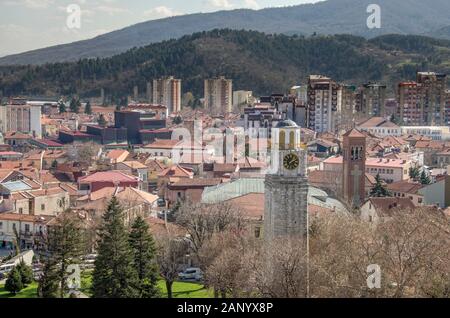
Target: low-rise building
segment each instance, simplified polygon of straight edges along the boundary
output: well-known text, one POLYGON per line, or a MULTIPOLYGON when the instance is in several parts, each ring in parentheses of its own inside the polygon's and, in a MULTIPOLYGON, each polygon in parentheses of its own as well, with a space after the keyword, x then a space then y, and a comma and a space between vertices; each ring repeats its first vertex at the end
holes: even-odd
MULTIPOLYGON (((398 159, 370 158, 367 158, 365 164, 366 168, 366 172, 375 177, 375 176, 380 175, 381 179, 387 183, 391 183, 404 180, 409 180, 409 170, 412 165, 410 161, 398 159)), ((321 165, 321 170, 328 171, 333 171, 342 173, 343 167, 343 159, 341 155, 337 157, 331 157, 323 161, 321 165)))
POLYGON ((138 161, 125 161, 118 163, 115 165, 115 169, 119 171, 124 171, 131 175, 136 176, 139 180, 139 189, 144 191, 148 191, 148 167, 138 161))
POLYGON ((0 248, 7 248, 13 250, 16 239, 16 233, 18 234, 20 243, 22 249, 31 249, 37 246, 47 232, 47 225, 55 216, 33 215, 27 215, 12 213, 0 213, 0 248))
POLYGON ((396 213, 402 210, 411 210, 415 208, 415 206, 412 201, 408 198, 388 197, 384 197, 380 198, 370 198, 362 205, 360 217, 364 221, 372 223, 377 223, 383 220, 387 220, 393 216, 395 212, 396 213))
POLYGON ((80 194, 88 194, 92 192, 100 190, 106 187, 124 187, 122 188, 131 187, 138 188, 139 184, 139 180, 137 177, 128 175, 120 171, 107 171, 105 172, 96 172, 87 176, 78 179, 78 185, 80 194))
POLYGON ((387 185, 387 189, 391 192, 392 196, 398 198, 407 198, 411 200, 415 206, 420 206, 424 204, 424 196, 419 193, 419 191, 423 186, 421 183, 409 181, 400 181, 392 183, 387 185))
POLYGON ((356 128, 361 131, 365 131, 381 137, 394 136, 402 136, 402 128, 397 125, 393 123, 389 120, 382 117, 373 117, 361 123, 356 128))

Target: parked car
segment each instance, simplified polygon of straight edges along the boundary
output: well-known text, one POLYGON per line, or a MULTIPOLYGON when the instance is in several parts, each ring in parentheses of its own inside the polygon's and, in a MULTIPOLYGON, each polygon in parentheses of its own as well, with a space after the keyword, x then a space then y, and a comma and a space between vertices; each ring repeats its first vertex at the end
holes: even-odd
POLYGON ((12 271, 12 270, 15 266, 15 264, 5 264, 0 266, 0 274, 2 277, 6 277, 8 273, 12 271))
POLYGON ((166 203, 164 199, 161 198, 157 200, 157 203, 158 207, 165 207, 166 205, 166 203))
POLYGON ((186 269, 178 275, 180 280, 188 280, 201 281, 203 278, 203 274, 200 268, 188 268, 186 269))

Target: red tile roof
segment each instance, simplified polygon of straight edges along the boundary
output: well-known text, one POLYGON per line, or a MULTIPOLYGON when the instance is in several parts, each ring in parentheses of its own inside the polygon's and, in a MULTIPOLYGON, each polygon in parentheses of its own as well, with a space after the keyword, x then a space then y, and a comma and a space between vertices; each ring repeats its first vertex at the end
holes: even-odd
POLYGON ((367 136, 365 135, 358 130, 357 129, 353 129, 347 132, 342 136, 347 137, 359 137, 364 138, 367 136))
POLYGON ((385 216, 389 217, 392 216, 395 211, 412 209, 417 208, 409 198, 403 198, 393 197, 395 198, 387 197, 382 198, 370 198, 369 200, 376 210, 381 216, 385 216))
POLYGON ((173 166, 163 170, 159 175, 161 177, 185 177, 192 178, 194 174, 194 173, 186 168, 182 167, 179 165, 175 165, 173 166))
POLYGON ((79 179, 79 182, 83 183, 98 182, 123 182, 138 181, 138 178, 133 176, 128 175, 119 171, 108 171, 104 172, 97 172, 79 179))

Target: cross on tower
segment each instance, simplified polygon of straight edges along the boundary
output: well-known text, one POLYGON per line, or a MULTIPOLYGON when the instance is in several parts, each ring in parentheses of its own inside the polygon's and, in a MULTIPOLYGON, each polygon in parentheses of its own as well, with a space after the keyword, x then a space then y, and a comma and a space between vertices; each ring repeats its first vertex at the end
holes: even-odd
POLYGON ((362 172, 359 168, 359 166, 354 166, 354 170, 350 172, 353 177, 353 183, 354 181, 353 191, 353 202, 355 205, 359 205, 360 203, 361 198, 360 197, 360 177, 362 176, 362 172))

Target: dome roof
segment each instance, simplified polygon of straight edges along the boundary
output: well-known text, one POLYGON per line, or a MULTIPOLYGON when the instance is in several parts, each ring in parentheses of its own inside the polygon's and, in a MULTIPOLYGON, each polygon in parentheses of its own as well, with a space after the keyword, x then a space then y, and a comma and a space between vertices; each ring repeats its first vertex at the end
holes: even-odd
POLYGON ((281 128, 294 127, 298 127, 298 126, 294 121, 290 120, 286 120, 278 122, 275 128, 281 128))

